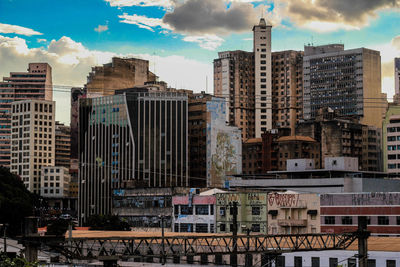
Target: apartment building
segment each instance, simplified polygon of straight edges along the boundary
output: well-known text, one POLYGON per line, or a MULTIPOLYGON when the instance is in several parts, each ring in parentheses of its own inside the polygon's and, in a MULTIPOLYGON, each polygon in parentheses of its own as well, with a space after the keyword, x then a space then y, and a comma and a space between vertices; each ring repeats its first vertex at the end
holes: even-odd
POLYGON ((273 115, 272 122, 272 129, 283 128, 291 128, 291 134, 294 135, 296 125, 303 117, 303 52, 299 51, 287 50, 289 51, 272 52, 272 115, 273 115))
POLYGON ((287 169, 287 160, 292 159, 312 159, 314 163, 315 168, 319 169, 321 167, 320 156, 320 143, 314 139, 310 137, 306 136, 299 136, 285 136, 281 137, 277 140, 279 152, 278 164, 278 169, 282 171, 287 169))
POLYGON ((303 72, 304 96, 303 102, 304 112, 304 119, 314 119, 317 115, 318 110, 327 106, 342 115, 351 116, 360 119, 361 124, 382 128, 382 118, 384 114, 387 101, 381 90, 381 61, 380 52, 364 48, 344 50, 344 44, 331 44, 320 46, 304 46, 303 72))
POLYGON ((243 140, 255 137, 255 107, 256 97, 254 87, 254 53, 237 50, 238 51, 227 51, 218 53, 219 58, 214 60, 214 95, 218 97, 223 97, 226 102, 226 121, 231 125, 239 127, 242 132, 242 138, 243 140))
POLYGON ((400 58, 395 58, 394 61, 394 73, 395 85, 395 89, 394 102, 399 103, 400 91, 400 58))
POLYGON ((69 188, 70 178, 69 169, 65 167, 59 166, 55 166, 53 167, 43 167, 41 177, 40 196, 47 198, 59 198, 70 197, 70 192, 69 188))
POLYGON ((45 63, 30 63, 26 72, 11 72, 9 77, 3 77, 3 81, 0 84, 0 165, 9 168, 10 166, 11 154, 11 106, 12 102, 30 99, 51 100, 53 91, 52 84, 52 70, 49 64, 45 63))
POLYGON ((55 166, 62 166, 69 169, 70 168, 71 154, 70 150, 71 150, 71 130, 70 126, 67 126, 57 121, 56 120, 55 127, 55 166))
POLYGON ((41 181, 42 171, 43 167, 51 167, 55 165, 55 102, 43 100, 25 100, 23 101, 17 101, 12 103, 11 112, 11 133, 11 172, 20 176, 27 189, 33 193, 40 194, 41 181))
POLYGON ((383 129, 382 127, 383 135, 382 141, 383 161, 383 171, 394 174, 400 174, 400 112, 400 106, 396 103, 392 103, 394 104, 389 104, 389 107, 386 113, 385 119, 383 123, 383 129))
POLYGON ((316 233, 320 233, 320 198, 318 194, 301 194, 294 192, 288 191, 284 193, 272 193, 268 194, 268 234, 293 234, 316 233))

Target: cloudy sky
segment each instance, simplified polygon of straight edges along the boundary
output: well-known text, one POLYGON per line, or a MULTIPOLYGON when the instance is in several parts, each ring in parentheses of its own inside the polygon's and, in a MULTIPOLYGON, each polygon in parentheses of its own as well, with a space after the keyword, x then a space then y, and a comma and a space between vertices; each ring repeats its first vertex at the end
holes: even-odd
POLYGON ((8 76, 9 72, 25 70, 29 62, 49 62, 53 69, 53 82, 55 86, 55 99, 57 103, 57 119, 64 122, 69 122, 69 95, 64 86, 83 86, 91 66, 109 62, 112 56, 133 56, 149 60, 152 70, 173 87, 212 92, 212 62, 218 51, 238 49, 252 51, 252 25, 257 24, 261 16, 266 17, 273 26, 272 39, 272 50, 277 51, 290 49, 302 50, 304 45, 310 43, 318 45, 336 42, 344 43, 345 48, 365 47, 381 51, 382 61, 382 90, 387 93, 390 101, 394 91, 393 66, 393 57, 400 57, 400 0, 285 0, 257 1, 243 0, 82 0, 56 1, 52 0, 0 0, 0 76, 8 76))

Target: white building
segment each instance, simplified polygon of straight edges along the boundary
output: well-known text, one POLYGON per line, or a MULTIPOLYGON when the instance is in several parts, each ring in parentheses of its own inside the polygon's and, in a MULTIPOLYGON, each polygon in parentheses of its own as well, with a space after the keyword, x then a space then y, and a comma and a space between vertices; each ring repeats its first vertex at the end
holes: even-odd
POLYGON ((55 102, 43 100, 25 100, 12 103, 12 109, 11 145, 11 172, 20 176, 24 184, 29 191, 40 194, 41 174, 42 167, 51 166, 55 166, 55 102))
POLYGON ((69 196, 69 183, 71 179, 68 169, 69 168, 61 167, 42 167, 41 183, 40 190, 41 188, 40 196, 48 198, 61 198, 69 196))
POLYGON ((253 27, 253 38, 254 64, 255 82, 254 80, 255 88, 255 137, 260 138, 262 133, 272 129, 272 105, 271 72, 271 30, 272 26, 267 24, 264 18, 261 18, 259 24, 253 27))

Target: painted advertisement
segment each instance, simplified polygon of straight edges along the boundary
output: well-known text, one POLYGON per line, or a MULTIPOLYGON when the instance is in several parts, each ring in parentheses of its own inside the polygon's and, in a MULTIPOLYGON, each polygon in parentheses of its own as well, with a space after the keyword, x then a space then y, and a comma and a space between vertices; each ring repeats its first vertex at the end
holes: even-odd
POLYGON ((225 180, 227 175, 241 174, 242 169, 242 152, 241 131, 236 127, 226 125, 226 104, 224 98, 213 98, 213 100, 207 102, 207 184, 209 187, 222 186, 225 180))

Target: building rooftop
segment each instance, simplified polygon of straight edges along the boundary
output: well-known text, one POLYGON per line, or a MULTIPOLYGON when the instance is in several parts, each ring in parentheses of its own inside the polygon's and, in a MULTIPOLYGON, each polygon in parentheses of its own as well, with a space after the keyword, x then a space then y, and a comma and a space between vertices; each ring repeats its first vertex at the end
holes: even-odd
POLYGON ((292 136, 285 136, 278 138, 277 142, 292 141, 301 141, 312 142, 316 142, 316 140, 310 137, 306 136, 303 136, 296 135, 292 136))

